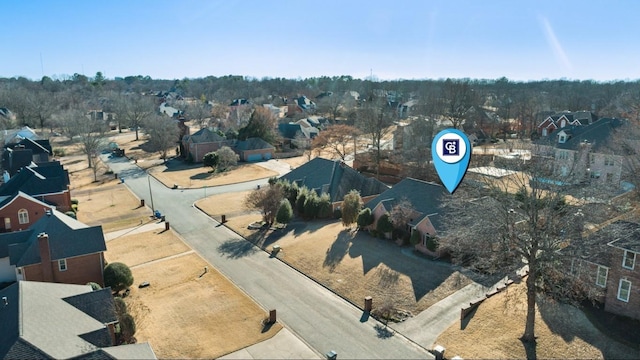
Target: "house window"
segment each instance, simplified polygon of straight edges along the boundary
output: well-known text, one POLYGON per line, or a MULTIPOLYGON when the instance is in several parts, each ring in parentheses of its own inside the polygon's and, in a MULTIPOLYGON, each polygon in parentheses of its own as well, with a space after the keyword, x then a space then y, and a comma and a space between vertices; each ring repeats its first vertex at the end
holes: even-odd
POLYGON ((600 172, 591 172, 590 177, 596 179, 600 178, 600 174, 601 176, 600 172))
POLYGON ((559 135, 559 143, 565 143, 566 141, 566 136, 564 135, 559 135))
POLYGON ((635 253, 627 250, 625 250, 622 265, 622 267, 628 269, 632 270, 634 269, 635 261, 635 253))
POLYGON ((29 223, 29 218, 28 211, 25 209, 20 209, 18 212, 18 216, 19 224, 25 224, 29 223))
POLYGON ((58 261, 59 271, 66 271, 67 269, 67 264, 66 259, 61 259, 59 260, 58 261))
POLYGON ((604 160, 604 165, 607 166, 613 166, 614 164, 613 158, 609 157, 606 157, 604 160))
POLYGON ((601 287, 605 287, 606 285, 607 278, 608 274, 608 268, 603 266, 598 266, 596 280, 596 285, 600 286, 601 287))
POLYGON ((631 286, 631 282, 627 280, 623 279, 621 279, 619 283, 619 286, 617 296, 618 300, 625 301, 623 302, 627 302, 629 301, 631 286))
POLYGON ((568 152, 566 151, 558 151, 557 155, 557 159, 562 160, 567 160, 568 158, 568 152))
POLYGON ((4 220, 4 226, 6 230, 12 229, 11 228, 11 219, 7 217, 5 217, 4 220))

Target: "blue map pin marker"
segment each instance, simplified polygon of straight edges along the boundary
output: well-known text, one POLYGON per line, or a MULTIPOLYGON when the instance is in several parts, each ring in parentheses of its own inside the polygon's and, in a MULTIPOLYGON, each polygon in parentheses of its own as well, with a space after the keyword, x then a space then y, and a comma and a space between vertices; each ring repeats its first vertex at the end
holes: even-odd
POLYGON ((472 150, 470 142, 464 133, 456 129, 445 129, 438 133, 433 140, 432 145, 432 156, 435 168, 443 184, 450 193, 454 192, 462 180, 467 170, 472 150))

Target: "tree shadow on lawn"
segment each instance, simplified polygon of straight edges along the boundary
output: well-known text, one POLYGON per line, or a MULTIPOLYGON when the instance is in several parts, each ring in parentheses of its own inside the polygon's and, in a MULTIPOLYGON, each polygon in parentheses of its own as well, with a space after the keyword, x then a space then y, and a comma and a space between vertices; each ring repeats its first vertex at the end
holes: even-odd
POLYGON ((347 229, 343 229, 338 235, 335 241, 331 245, 329 249, 327 250, 324 262, 323 263, 323 267, 328 267, 330 272, 334 272, 335 268, 342 260, 347 254, 352 240, 354 235, 354 233, 347 229))
POLYGON ((218 251, 223 254, 232 259, 238 259, 252 254, 258 251, 255 244, 243 239, 229 239, 223 243, 218 247, 218 251))
MULTIPOLYGON (((624 330, 618 328, 618 326, 624 327, 623 323, 609 324, 603 328, 599 328, 596 324, 592 324, 590 318, 577 307, 567 304, 551 301, 538 301, 537 306, 543 320, 552 332, 562 337, 565 342, 571 342, 578 338, 595 347, 601 351, 603 358, 623 358, 636 359, 640 358, 640 351, 635 343, 631 342, 635 348, 623 343, 627 336, 616 334, 616 331, 624 330), (602 333, 606 338, 601 338, 599 333, 602 333), (622 342, 618 341, 622 338, 622 342)), ((637 321, 625 330, 629 333, 637 333, 637 321)), ((636 335, 634 340, 638 340, 636 335)))
MULTIPOLYGON (((375 238, 363 231, 359 231, 349 240, 347 253, 352 258, 362 257, 363 275, 383 264, 391 270, 409 277, 411 281, 416 302, 420 301, 426 294, 436 289, 452 275, 457 271, 453 266, 418 257, 408 256, 402 252, 404 248, 397 245, 392 241, 384 239, 375 238)), ((345 246, 345 238, 338 237, 335 252, 328 251, 325 262, 330 264, 336 261, 337 255, 345 246)))
POLYGON ((200 173, 190 176, 190 179, 195 180, 205 180, 210 178, 214 176, 214 174, 212 173, 206 172, 202 172, 204 173, 200 173))

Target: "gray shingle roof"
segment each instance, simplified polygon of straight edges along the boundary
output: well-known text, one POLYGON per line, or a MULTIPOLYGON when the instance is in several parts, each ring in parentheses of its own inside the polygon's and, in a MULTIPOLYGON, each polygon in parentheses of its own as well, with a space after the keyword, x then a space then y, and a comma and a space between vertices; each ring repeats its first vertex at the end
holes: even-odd
POLYGON ((220 142, 225 140, 225 138, 214 132, 206 128, 204 128, 189 136, 190 141, 194 143, 201 143, 220 142))
POLYGON ((88 227, 84 224, 54 209, 48 214, 42 217, 27 230, 11 233, 0 234, 0 252, 4 253, 3 247, 7 246, 11 264, 21 267, 41 262, 37 238, 38 234, 45 232, 49 237, 49 244, 52 260, 62 259, 106 251, 106 246, 101 226, 88 227))
POLYGON ((409 201, 414 209, 423 215, 412 222, 413 226, 428 216, 433 225, 439 232, 443 230, 442 218, 443 209, 441 209, 442 199, 446 192, 445 188, 441 185, 411 178, 405 178, 400 182, 370 201, 366 206, 372 210, 381 203, 387 210, 391 210, 395 205, 404 199, 409 201))
POLYGON ((625 121, 615 118, 602 118, 591 124, 586 126, 576 126, 566 127, 553 133, 552 135, 540 139, 536 142, 541 145, 549 145, 561 149, 578 150, 582 143, 587 142, 592 145, 592 151, 599 152, 605 149, 609 140, 615 129, 623 125, 625 121), (565 143, 559 143, 557 135, 560 131, 564 131, 571 136, 565 143))
POLYGON ((108 356, 99 354, 100 345, 110 346, 110 335, 106 325, 77 308, 64 299, 74 298, 74 302, 81 303, 84 294, 91 303, 94 296, 90 286, 23 281, 19 281, 0 291, 0 296, 7 297, 8 305, 0 304, 0 323, 2 327, 0 334, 0 358, 38 358, 54 358, 58 359, 73 358, 85 355, 92 359, 96 354, 98 358, 156 358, 148 344, 141 344, 137 347, 104 347, 103 349, 108 356))
POLYGON ((67 191, 70 183, 68 173, 59 162, 50 162, 36 165, 35 167, 25 167, 21 170, 8 181, 0 186, 0 196, 14 195, 21 191, 32 196, 62 192, 67 191))
POLYGON ((110 288, 103 288, 105 289, 96 290, 89 293, 64 298, 63 300, 72 305, 86 314, 96 319, 105 324, 113 323, 117 322, 117 317, 112 294, 110 288))
POLYGON ((342 162, 338 160, 335 161, 317 157, 282 176, 281 178, 316 191, 319 194, 328 193, 332 202, 342 201, 345 195, 353 189, 358 190, 363 197, 379 194, 389 189, 386 185, 374 178, 368 178, 342 162))

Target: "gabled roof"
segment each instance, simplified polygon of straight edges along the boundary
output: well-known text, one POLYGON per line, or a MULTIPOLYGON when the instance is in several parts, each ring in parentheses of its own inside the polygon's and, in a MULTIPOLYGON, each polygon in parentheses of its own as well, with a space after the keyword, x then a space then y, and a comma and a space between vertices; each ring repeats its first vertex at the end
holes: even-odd
POLYGON ((191 135, 187 135, 187 140, 196 143, 203 143, 220 142, 225 140, 225 138, 207 128, 203 128, 191 135))
POLYGON ((68 186, 70 183, 68 173, 58 161, 54 162, 44 163, 29 167, 24 167, 7 182, 0 186, 0 196, 14 195, 21 191, 32 196, 42 195, 63 192, 68 190, 68 186))
POLYGON ((19 267, 40 263, 41 261, 37 238, 39 233, 46 233, 49 237, 51 260, 56 260, 107 251, 101 226, 90 227, 56 210, 52 210, 42 217, 27 230, 0 234, 0 254, 8 253, 10 264, 19 267))
POLYGON ((39 154, 43 153, 52 154, 52 148, 48 139, 41 140, 37 140, 29 138, 25 138, 17 143, 13 144, 7 144, 3 147, 7 150, 10 151, 17 147, 21 147, 25 149, 29 149, 33 151, 33 154, 39 154))
MULTIPOLYGON (((0 334, 0 358, 53 358, 60 359, 71 358, 94 353, 102 347, 111 345, 109 330, 103 322, 75 306, 86 307, 85 300, 91 303, 97 298, 102 298, 105 305, 110 302, 109 308, 113 309, 113 299, 108 289, 94 293, 90 286, 26 281, 19 281, 0 291, 0 297, 7 297, 7 306, 0 302, 0 323, 2 327, 0 334), (73 304, 66 300, 73 299, 73 304)), ((112 353, 111 358, 156 358, 152 351, 143 354, 139 351, 127 352, 126 347, 112 353)))
POLYGON ((236 149, 241 150, 251 150, 272 149, 276 148, 261 138, 248 138, 245 140, 241 140, 237 141, 236 145, 236 149))
POLYGON ((563 128, 563 131, 571 137, 563 143, 559 143, 556 135, 539 139, 537 143, 541 145, 549 145, 561 149, 578 150, 582 144, 587 143, 591 144, 591 148, 593 152, 598 152, 606 147, 608 141, 614 130, 624 124, 624 120, 615 118, 602 118, 597 121, 587 126, 573 126, 563 128))
POLYGON ((303 134, 301 125, 297 123, 282 123, 278 124, 278 129, 283 138, 290 139, 294 139, 298 134, 301 135, 305 135, 303 134))
POLYGON ((337 202, 342 201, 345 195, 350 191, 354 189, 359 191, 362 197, 379 194, 388 189, 386 185, 374 178, 366 177, 342 162, 338 160, 330 160, 317 157, 286 174, 280 178, 296 183, 300 186, 304 186, 315 191, 320 195, 323 193, 329 194, 331 202, 337 202))
POLYGON ((609 235, 609 239, 613 238, 615 239, 607 244, 610 246, 631 251, 636 253, 640 253, 640 224, 626 221, 617 221, 608 226, 610 231, 605 232, 609 235))
POLYGON ((19 190, 17 194, 11 195, 0 196, 0 211, 5 207, 9 205, 18 199, 21 198, 39 205, 45 208, 55 208, 55 206, 48 204, 37 199, 19 190))
POLYGON ((411 178, 406 178, 401 181, 369 202, 366 206, 373 211, 380 203, 389 211, 397 204, 405 199, 409 201, 414 209, 422 215, 420 218, 415 219, 411 224, 415 225, 427 216, 437 231, 442 231, 442 223, 441 219, 443 210, 441 208, 442 198, 446 193, 445 189, 442 185, 411 178))

